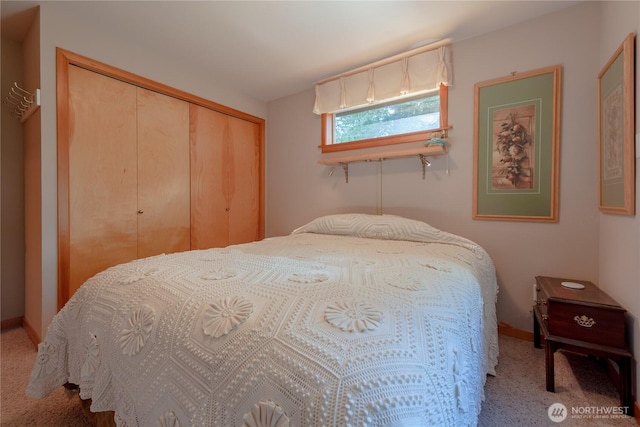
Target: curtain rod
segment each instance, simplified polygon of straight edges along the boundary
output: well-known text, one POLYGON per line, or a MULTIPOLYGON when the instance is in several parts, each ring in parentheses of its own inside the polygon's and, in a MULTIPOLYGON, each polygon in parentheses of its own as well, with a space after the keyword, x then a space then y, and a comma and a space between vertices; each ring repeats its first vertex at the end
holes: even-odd
POLYGON ((341 78, 350 76, 370 69, 379 67, 400 60, 404 58, 414 56, 429 51, 435 50, 442 46, 450 44, 451 39, 444 39, 437 42, 432 43, 416 48, 410 50, 369 64, 325 79, 317 82, 316 85, 327 83, 341 78))

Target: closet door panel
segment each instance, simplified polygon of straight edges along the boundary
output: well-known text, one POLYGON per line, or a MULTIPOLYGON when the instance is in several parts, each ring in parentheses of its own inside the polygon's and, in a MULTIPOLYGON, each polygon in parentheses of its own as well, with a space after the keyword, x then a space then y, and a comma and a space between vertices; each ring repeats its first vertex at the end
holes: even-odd
POLYGON ((255 123, 199 106, 191 105, 191 235, 192 249, 198 249, 250 242, 260 239, 261 209, 261 139, 260 126, 255 123))
POLYGON ((189 129, 189 104, 181 100, 141 88, 137 88, 138 148, 138 204, 137 208, 138 230, 138 259, 159 254, 190 250, 190 214, 189 129))
POLYGON ((227 116, 227 129, 225 135, 225 154, 228 159, 230 177, 229 178, 232 195, 228 202, 230 207, 229 228, 229 244, 246 243, 260 239, 260 202, 259 198, 261 181, 260 154, 260 129, 257 124, 233 117, 227 116))
POLYGON ((229 196, 229 184, 226 176, 229 165, 225 161, 225 148, 223 143, 226 119, 225 115, 206 108, 191 104, 190 109, 191 181, 191 243, 192 249, 204 249, 214 247, 223 247, 229 245, 228 226, 229 207, 226 201, 229 196))
POLYGON ((136 146, 136 90, 134 86, 72 65, 69 70, 69 216, 69 254, 68 258, 69 280, 66 291, 70 297, 83 282, 98 272, 110 266, 137 258, 137 227, 135 214, 137 205, 136 146))

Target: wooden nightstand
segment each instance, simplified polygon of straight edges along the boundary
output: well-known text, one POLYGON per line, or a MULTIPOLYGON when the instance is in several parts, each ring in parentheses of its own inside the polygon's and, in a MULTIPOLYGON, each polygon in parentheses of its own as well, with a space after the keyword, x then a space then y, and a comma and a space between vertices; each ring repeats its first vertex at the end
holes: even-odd
POLYGON ((634 406, 631 387, 632 363, 633 355, 626 343, 625 311, 618 303, 592 283, 587 281, 537 276, 536 281, 538 298, 533 308, 534 347, 541 348, 540 334, 545 338, 546 389, 551 392, 555 392, 554 375, 554 354, 557 349, 564 349, 583 354, 610 359, 618 363, 620 380, 618 386, 621 406, 627 408, 626 415, 633 415, 634 406))

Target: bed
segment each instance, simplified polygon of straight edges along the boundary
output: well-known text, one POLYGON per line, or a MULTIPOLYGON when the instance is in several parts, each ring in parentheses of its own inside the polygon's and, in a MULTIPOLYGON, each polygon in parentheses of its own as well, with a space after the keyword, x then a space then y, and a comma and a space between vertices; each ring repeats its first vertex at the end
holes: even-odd
POLYGON ((389 215, 340 214, 320 217, 286 235, 248 244, 155 256, 111 267, 88 280, 54 318, 39 349, 26 394, 39 399, 66 384, 78 385, 81 399, 90 399, 92 412, 113 411, 116 426, 475 426, 481 409, 486 374, 495 375, 498 351, 495 303, 498 290, 494 266, 484 249, 471 241, 412 219, 389 215))

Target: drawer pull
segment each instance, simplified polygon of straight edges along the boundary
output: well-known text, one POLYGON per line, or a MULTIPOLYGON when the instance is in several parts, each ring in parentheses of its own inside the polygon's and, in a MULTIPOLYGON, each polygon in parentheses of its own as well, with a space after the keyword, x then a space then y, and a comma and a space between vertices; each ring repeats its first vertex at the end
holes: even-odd
POLYGON ((574 320, 578 325, 583 327, 590 328, 594 325, 596 324, 596 323, 593 318, 590 318, 585 315, 581 315, 583 316, 576 316, 575 315, 574 320))
POLYGON ((547 305, 547 300, 545 299, 541 299, 536 301, 537 305, 539 305, 543 306, 547 305))

